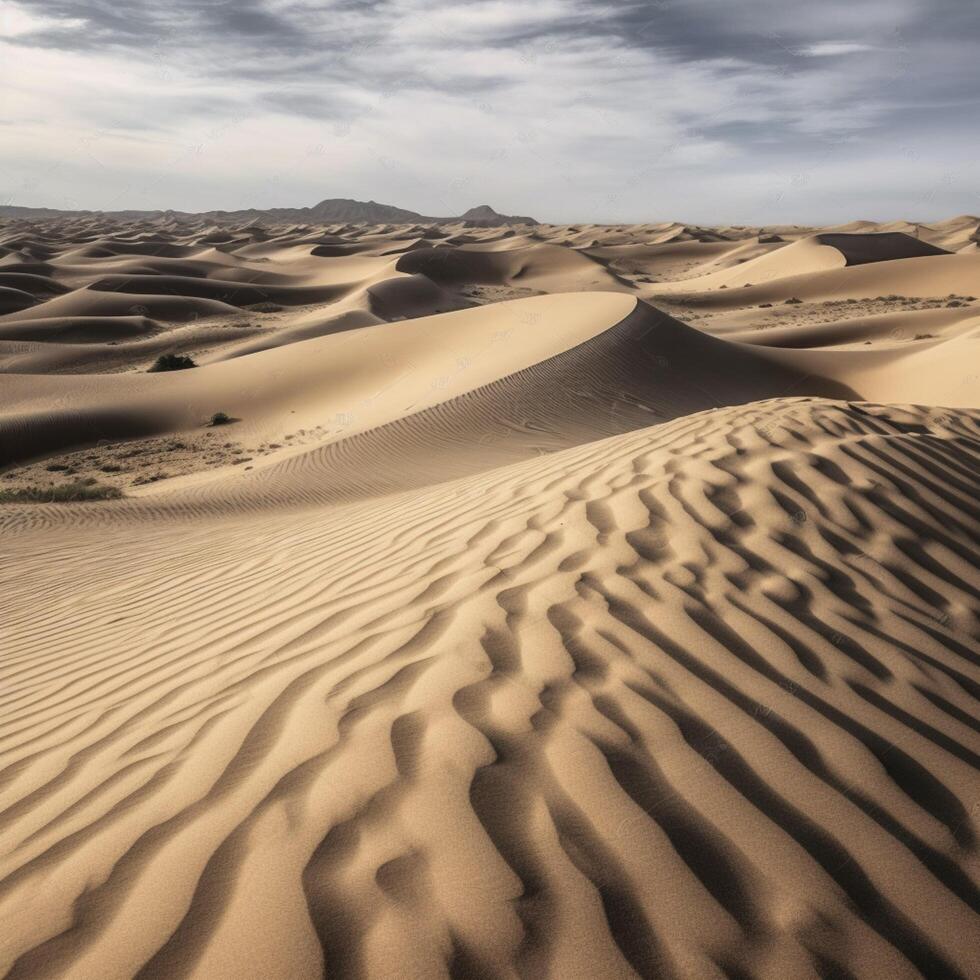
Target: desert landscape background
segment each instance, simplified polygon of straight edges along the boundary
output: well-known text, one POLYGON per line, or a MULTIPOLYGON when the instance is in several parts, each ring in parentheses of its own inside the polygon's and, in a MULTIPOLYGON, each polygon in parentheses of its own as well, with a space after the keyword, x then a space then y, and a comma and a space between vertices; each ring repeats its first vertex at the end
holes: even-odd
POLYGON ((458 218, 388 221, 362 209, 330 222, 320 213, 2 213, 0 224, 0 972, 9 977, 374 977, 966 978, 979 976, 980 677, 980 218, 835 226, 545 225, 481 207, 458 218))

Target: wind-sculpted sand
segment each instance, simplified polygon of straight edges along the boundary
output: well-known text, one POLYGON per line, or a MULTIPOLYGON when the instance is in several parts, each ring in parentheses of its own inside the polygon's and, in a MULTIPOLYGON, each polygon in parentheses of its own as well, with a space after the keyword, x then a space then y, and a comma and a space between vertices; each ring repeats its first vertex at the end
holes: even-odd
POLYGON ((0 639, 0 972, 12 977, 457 978, 976 978, 980 938, 980 620, 980 257, 967 243, 965 219, 911 229, 693 229, 683 226, 217 228, 174 223, 120 225, 88 219, 0 227, 0 639), (191 355, 196 368, 147 373, 160 354, 191 355), (67 484, 108 499, 49 502, 67 484))

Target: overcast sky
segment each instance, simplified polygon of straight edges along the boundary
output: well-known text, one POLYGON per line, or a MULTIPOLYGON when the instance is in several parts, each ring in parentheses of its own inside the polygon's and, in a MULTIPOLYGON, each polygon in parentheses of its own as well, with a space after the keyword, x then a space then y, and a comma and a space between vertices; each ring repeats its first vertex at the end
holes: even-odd
POLYGON ((936 218, 980 210, 980 5, 974 0, 649 0, 645 3, 554 0, 0 0, 0 203, 67 208, 173 208, 185 210, 310 205, 326 197, 373 199, 430 214, 454 214, 480 203, 547 221, 639 221, 673 219, 707 223, 835 222, 857 218, 936 218))

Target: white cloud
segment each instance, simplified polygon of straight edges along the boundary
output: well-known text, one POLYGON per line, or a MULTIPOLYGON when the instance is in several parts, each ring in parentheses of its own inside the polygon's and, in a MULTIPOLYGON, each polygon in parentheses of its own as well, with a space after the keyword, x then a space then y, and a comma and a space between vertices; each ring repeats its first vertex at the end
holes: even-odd
POLYGON ((872 51, 876 48, 872 45, 859 42, 836 41, 826 41, 808 45, 800 50, 801 54, 811 57, 830 57, 872 51))
POLYGON ((72 29, 83 29, 86 21, 80 18, 61 19, 32 12, 6 0, 0 0, 0 38, 23 38, 53 27, 62 27, 72 29))

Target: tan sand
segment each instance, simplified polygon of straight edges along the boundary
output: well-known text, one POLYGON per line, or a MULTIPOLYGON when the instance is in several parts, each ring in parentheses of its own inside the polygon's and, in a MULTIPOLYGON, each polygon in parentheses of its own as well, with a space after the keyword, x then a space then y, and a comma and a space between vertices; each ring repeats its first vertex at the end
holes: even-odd
POLYGON ((0 596, 0 973, 11 977, 386 978, 974 978, 980 940, 980 723, 980 258, 961 249, 976 218, 930 224, 810 229, 707 229, 678 224, 634 226, 229 228, 63 221, 0 227, 0 596), (17 495, 77 480, 124 496, 83 502, 17 502, 17 495), (197 368, 147 374, 158 355, 191 354, 197 368))

